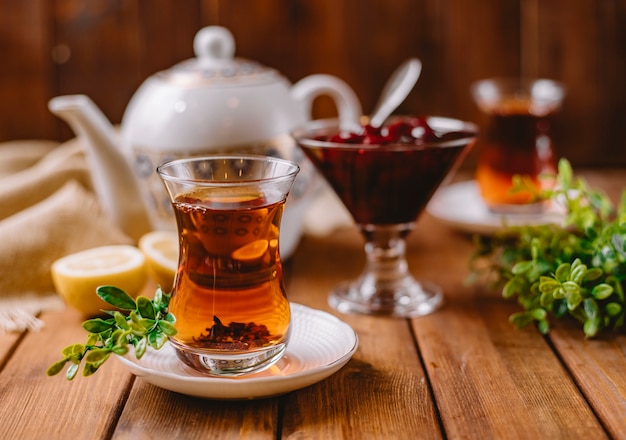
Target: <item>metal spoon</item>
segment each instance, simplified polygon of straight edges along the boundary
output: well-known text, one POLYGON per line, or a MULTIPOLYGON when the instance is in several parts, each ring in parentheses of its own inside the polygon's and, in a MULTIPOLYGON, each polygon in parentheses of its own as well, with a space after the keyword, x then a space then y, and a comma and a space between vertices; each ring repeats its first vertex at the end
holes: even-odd
POLYGON ((381 126, 384 122, 399 105, 405 100, 417 81, 421 72, 422 64, 418 58, 411 58, 407 60, 396 69, 388 80, 383 89, 380 97, 370 117, 370 125, 376 128, 381 126))

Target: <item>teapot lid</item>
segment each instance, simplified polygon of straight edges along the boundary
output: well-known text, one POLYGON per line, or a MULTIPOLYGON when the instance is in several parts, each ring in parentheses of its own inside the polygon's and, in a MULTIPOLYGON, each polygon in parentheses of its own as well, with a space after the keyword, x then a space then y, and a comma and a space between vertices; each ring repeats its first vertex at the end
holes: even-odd
POLYGON ((194 39, 194 50, 196 58, 186 60, 174 66, 170 69, 156 74, 163 80, 185 86, 236 86, 267 83, 277 81, 280 77, 277 71, 250 60, 234 57, 235 49, 235 43, 233 35, 228 29, 218 26, 210 26, 199 30, 194 39))

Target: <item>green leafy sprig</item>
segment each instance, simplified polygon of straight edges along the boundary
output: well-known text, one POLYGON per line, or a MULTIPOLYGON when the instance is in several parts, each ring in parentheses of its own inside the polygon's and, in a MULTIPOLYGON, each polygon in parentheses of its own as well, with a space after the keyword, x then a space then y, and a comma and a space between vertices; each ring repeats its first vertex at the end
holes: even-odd
MULTIPOLYGON (((542 334, 550 331, 550 318, 574 317, 581 323, 586 337, 593 337, 605 330, 617 330, 623 327, 626 317, 626 305, 624 292, 626 285, 626 190, 622 194, 619 204, 615 207, 607 196, 598 190, 592 188, 581 178, 575 178, 568 160, 561 159, 553 188, 542 192, 539 199, 563 206, 565 217, 563 224, 511 227, 489 238, 476 238, 477 248, 472 258, 473 277, 486 275, 500 287, 505 298, 517 300, 523 310, 512 315, 509 320, 519 328, 535 323, 542 334)), ((529 190, 525 179, 517 176, 515 182, 517 189, 529 190)))
POLYGON ((49 367, 46 373, 50 377, 62 371, 66 364, 70 364, 66 372, 66 379, 71 380, 76 376, 84 360, 83 376, 89 376, 95 373, 101 365, 105 363, 112 354, 124 355, 128 352, 130 344, 134 347, 136 357, 140 360, 148 347, 158 350, 165 344, 169 336, 175 335, 177 331, 174 326, 175 318, 168 310, 170 295, 165 294, 159 287, 156 291, 153 300, 140 296, 135 300, 123 290, 114 286, 99 286, 95 293, 106 302, 121 310, 111 311, 104 311, 111 317, 106 319, 98 318, 90 319, 83 322, 82 326, 88 333, 87 342, 83 344, 73 344, 66 347, 62 350, 63 358, 49 367))

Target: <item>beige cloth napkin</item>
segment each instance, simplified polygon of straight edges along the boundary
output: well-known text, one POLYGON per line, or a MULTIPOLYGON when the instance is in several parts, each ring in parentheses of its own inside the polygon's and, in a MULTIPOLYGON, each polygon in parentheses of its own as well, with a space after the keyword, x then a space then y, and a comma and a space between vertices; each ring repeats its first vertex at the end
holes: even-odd
POLYGON ((49 141, 35 141, 0 142, 0 332, 38 329, 43 324, 35 317, 40 311, 63 307, 63 302, 55 292, 50 272, 51 263, 62 256, 93 247, 111 244, 127 244, 133 241, 111 222, 101 210, 91 185, 91 176, 87 166, 83 145, 76 140, 61 144, 49 141))

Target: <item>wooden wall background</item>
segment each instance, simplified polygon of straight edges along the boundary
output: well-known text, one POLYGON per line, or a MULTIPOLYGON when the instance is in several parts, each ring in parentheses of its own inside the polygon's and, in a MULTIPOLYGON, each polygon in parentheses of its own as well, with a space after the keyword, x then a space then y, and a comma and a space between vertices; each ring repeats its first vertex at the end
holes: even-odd
MULTIPOLYGON (((312 73, 330 73, 347 81, 359 95, 366 113, 373 107, 384 82, 397 65, 410 56, 417 56, 425 64, 420 81, 399 112, 436 114, 478 121, 480 116, 470 99, 468 89, 472 81, 491 76, 521 75, 553 78, 565 82, 569 93, 554 128, 559 154, 568 157, 575 166, 626 166, 626 0, 196 0, 0 0, 0 141, 29 138, 65 140, 73 135, 66 125, 47 111, 47 100, 61 94, 83 93, 89 95, 113 122, 119 122, 130 97, 147 76, 193 56, 192 39, 202 26, 217 24, 228 27, 235 35, 238 55, 276 68, 293 82, 312 73)), ((316 102, 315 116, 330 116, 335 111, 323 100, 316 102)))

